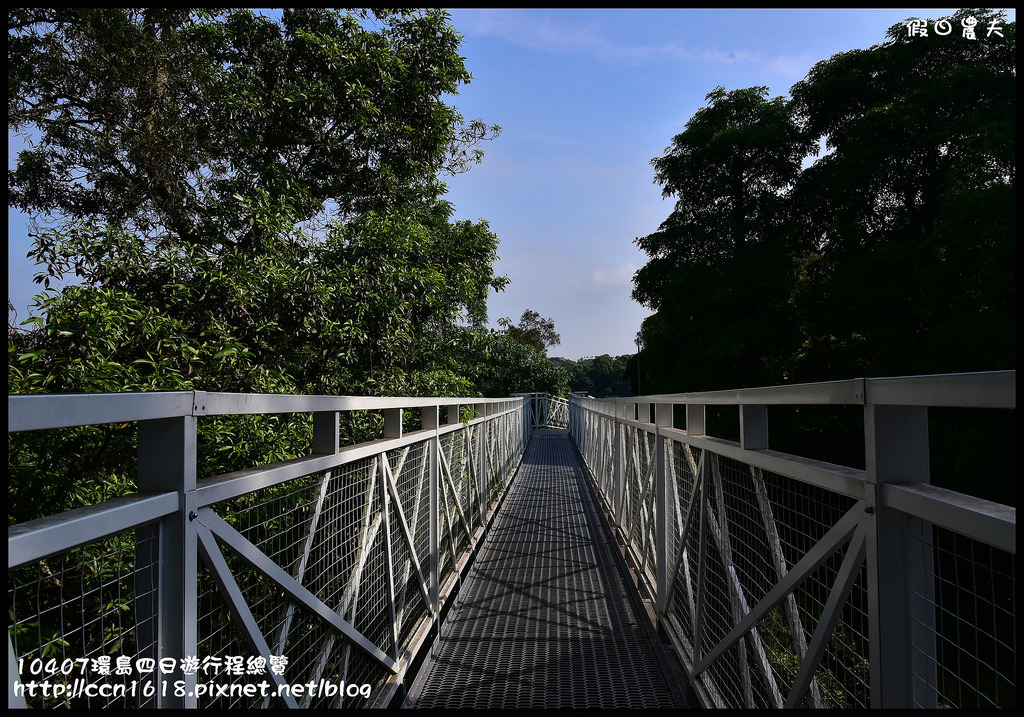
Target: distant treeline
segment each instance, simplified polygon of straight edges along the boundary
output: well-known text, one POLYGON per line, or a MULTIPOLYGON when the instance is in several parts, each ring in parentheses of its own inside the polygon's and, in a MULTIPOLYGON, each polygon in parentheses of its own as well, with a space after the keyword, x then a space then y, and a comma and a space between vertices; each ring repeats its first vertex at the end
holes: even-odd
POLYGON ((631 355, 613 356, 605 354, 589 358, 584 358, 577 361, 556 357, 550 360, 556 364, 565 368, 568 373, 568 384, 571 392, 585 392, 596 398, 634 395, 635 391, 626 375, 627 366, 633 357, 631 355))

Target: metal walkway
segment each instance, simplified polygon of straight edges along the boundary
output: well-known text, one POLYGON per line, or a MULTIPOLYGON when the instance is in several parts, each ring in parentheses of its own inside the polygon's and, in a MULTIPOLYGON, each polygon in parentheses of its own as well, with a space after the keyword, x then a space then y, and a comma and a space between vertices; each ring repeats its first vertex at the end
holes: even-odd
POLYGON ((680 690, 663 666, 650 624, 629 589, 593 505, 583 472, 566 430, 541 429, 534 432, 522 464, 462 590, 438 642, 410 690, 406 705, 422 708, 660 708, 685 706, 680 690))

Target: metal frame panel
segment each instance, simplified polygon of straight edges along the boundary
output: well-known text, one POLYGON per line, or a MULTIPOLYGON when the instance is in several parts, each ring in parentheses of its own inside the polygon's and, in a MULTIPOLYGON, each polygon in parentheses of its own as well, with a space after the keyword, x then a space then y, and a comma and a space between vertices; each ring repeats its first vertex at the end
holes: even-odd
MULTIPOLYGON (((395 692, 417 651, 430 639, 443 604, 452 599, 473 550, 520 461, 529 433, 524 417, 528 403, 521 398, 491 399, 245 395, 193 392, 177 393, 9 397, 9 429, 15 431, 134 421, 139 422, 138 483, 142 492, 9 528, 9 566, 11 570, 133 531, 136 546, 133 578, 140 645, 150 645, 138 657, 181 659, 197 655, 199 559, 207 564, 251 649, 262 655, 286 639, 296 604, 313 611, 366 652, 391 675, 366 703, 380 707, 395 692), (208 415, 244 415, 309 411, 314 419, 311 452, 308 456, 196 481, 196 421, 208 415), (372 460, 379 483, 364 497, 381 512, 365 524, 358 561, 339 614, 319 602, 303 584, 320 529, 334 471, 372 460), (214 508, 244 496, 283 495, 295 481, 317 476, 312 515, 300 542, 298 564, 286 570, 217 515, 214 508), (291 601, 283 611, 284 621, 271 635, 262 636, 237 581, 230 574, 217 542, 230 546, 245 564, 280 586, 291 601), (388 635, 378 647, 355 630, 340 614, 355 614, 361 580, 380 580, 376 569, 366 571, 375 536, 385 542, 379 561, 385 582, 365 590, 382 590, 391 619, 388 635), (364 444, 339 447, 339 411, 383 411, 385 418, 384 437, 364 444), (444 473, 440 440, 447 435, 472 436, 475 440, 462 444, 477 463, 460 463, 461 474, 444 473), (410 630, 401 640, 398 631, 408 589, 424 598, 410 630), (428 496, 432 555, 422 555, 418 508, 421 495, 428 496), (406 410, 422 411, 422 429, 402 436, 401 413, 406 410), (414 446, 424 467, 397 481, 406 456, 414 446), (413 522, 407 520, 400 491, 415 491, 413 522), (474 405, 475 418, 460 422, 459 406, 474 405), (445 550, 445 580, 438 573, 438 550, 445 550), (392 466, 388 457, 396 450, 401 455, 392 466), (439 523, 445 523, 446 536, 440 536, 439 523), (447 423, 440 425, 440 411, 444 410, 447 423)), ((200 707, 195 691, 197 676, 178 671, 143 679, 155 689, 157 707, 200 707), (178 697, 173 682, 184 681, 186 696, 178 697)), ((14 706, 25 704, 11 693, 8 700, 14 706)), ((300 706, 295 699, 284 698, 285 706, 300 706)), ((347 664, 349 642, 341 648, 347 664)))
MULTIPOLYGON (((928 406, 1015 409, 1015 371, 971 374, 867 379, 727 391, 605 399, 571 396, 572 431, 602 499, 621 528, 646 590, 657 596, 658 617, 694 678, 695 689, 708 704, 720 707, 771 706, 773 699, 754 705, 752 667, 759 664, 766 695, 776 694, 777 668, 769 665, 759 636, 769 612, 780 604, 800 670, 783 689, 788 707, 827 706, 818 677, 836 629, 848 619, 863 627, 843 627, 845 638, 870 648, 870 666, 858 677, 873 707, 929 707, 957 705, 943 700, 939 671, 962 682, 960 665, 940 665, 954 649, 937 649, 943 630, 963 629, 983 640, 1014 644, 1003 628, 1016 619, 999 595, 1012 590, 1013 571, 1003 564, 1016 555, 1016 509, 929 485, 928 406), (863 405, 867 469, 860 470, 769 450, 768 405, 863 405), (958 610, 949 593, 960 578, 954 560, 973 560, 984 548, 995 552, 975 569, 1002 581, 998 595, 978 594, 979 606, 1003 616, 1001 625, 963 623, 953 628, 939 626, 938 613, 948 624, 958 610), (790 510, 802 500, 847 505, 843 516, 790 568, 794 526, 782 534, 777 510, 790 510), (749 544, 752 526, 723 498, 719 461, 728 459, 742 468, 730 478, 732 490, 747 490, 763 522, 763 538, 749 544), (753 607, 747 607, 741 573, 749 580, 749 560, 765 550, 776 578, 773 588, 753 607), (706 405, 738 405, 741 441, 737 443, 705 435, 706 405), (667 457, 660 459, 650 487, 641 474, 649 433, 673 452, 685 451, 686 493, 667 457), (665 415, 672 406, 685 406, 687 431, 645 421, 652 403, 665 415), (807 581, 818 594, 826 586, 828 598, 812 616, 793 595, 807 581), (721 621, 723 608, 733 622, 727 637, 708 646, 709 621, 721 621), (769 473, 778 492, 784 478, 792 497, 776 507, 765 485, 769 473), (666 543, 665 511, 675 515, 678 543, 666 543), (650 543, 656 545, 657 571, 645 570, 650 543), (964 536, 966 554, 961 558, 949 534, 964 536), (670 563, 663 569, 660 553, 676 544, 670 563), (648 513, 648 487, 657 495, 653 516, 648 513), (605 435, 611 436, 612 459, 605 458, 605 435), (841 566, 834 553, 848 545, 841 566), (737 482, 746 470, 750 489, 737 482), (939 545, 936 531, 948 531, 939 545), (691 452, 700 451, 699 467, 691 452), (805 623, 813 633, 807 642, 805 623)), ((1004 658, 997 669, 976 658, 979 669, 994 671, 1013 688, 1014 676, 1006 671, 1004 658)), ((964 686, 977 691, 985 688, 964 681, 964 686)))
MULTIPOLYGON (((764 693, 772 704, 784 693, 790 706, 823 700, 816 678, 833 634, 856 590, 867 607, 871 705, 885 707, 940 706, 937 614, 945 604, 936 582, 956 580, 948 565, 959 556, 950 534, 997 555, 980 568, 1005 581, 1000 562, 1016 556, 1015 509, 929 486, 927 406, 1015 408, 1015 371, 873 379, 598 401, 574 395, 568 404, 538 393, 508 399, 297 396, 192 392, 9 396, 9 431, 26 431, 123 422, 139 422, 138 493, 9 528, 9 570, 134 531, 137 548, 134 572, 139 641, 151 658, 197 655, 197 584, 201 552, 255 650, 270 644, 259 633, 217 544, 222 543, 357 645, 389 674, 371 702, 393 692, 460 580, 460 575, 521 458, 531 429, 566 421, 638 568, 637 575, 655 597, 659 621, 694 672, 696 691, 717 706, 757 705, 764 693), (314 428, 310 455, 196 482, 196 422, 204 416, 311 412, 314 428), (303 584, 335 471, 350 464, 358 475, 364 461, 374 476, 370 490, 361 493, 359 546, 340 613, 323 604, 303 584), (867 470, 857 470, 769 450, 768 405, 863 405, 867 470), (299 481, 312 498, 295 568, 286 569, 217 514, 216 505, 268 490, 270 495, 299 481), (382 583, 372 587, 391 620, 378 645, 343 616, 354 616, 362 578, 376 537, 382 583), (768 662, 764 619, 781 603, 800 670, 787 685, 768 662), (801 524, 787 526, 779 512, 802 502, 835 512, 798 560, 793 554, 801 524), (364 444, 339 446, 340 411, 383 411, 384 437, 364 444), (706 405, 739 405, 741 443, 706 436, 706 405), (810 580, 829 594, 803 634, 808 615, 793 593, 810 580), (399 623, 408 590, 425 598, 415 625, 402 644, 399 623), (772 588, 750 588, 749 561, 763 552, 772 588), (755 519, 743 518, 723 491, 728 481, 730 491, 743 491, 755 519), (402 411, 421 410, 423 429, 402 436, 402 411), (422 456, 418 475, 401 472, 411 449, 422 456), (672 427, 674 406, 685 406, 687 431, 672 427), (460 423, 459 406, 473 406, 474 417, 460 423), (790 505, 773 502, 784 481, 790 505), (407 516, 408 479, 417 495, 407 516), (730 619, 728 631, 707 622, 730 619), (849 543, 840 566, 835 552, 849 543)), ((198 699, 172 697, 170 690, 157 706, 198 707, 198 699)), ((194 687, 197 676, 177 673, 153 678, 194 687)), ((966 625, 991 639, 996 627, 966 625)), ((998 596, 977 595, 994 609, 998 596)), ((284 640, 288 624, 274 638, 284 640)))

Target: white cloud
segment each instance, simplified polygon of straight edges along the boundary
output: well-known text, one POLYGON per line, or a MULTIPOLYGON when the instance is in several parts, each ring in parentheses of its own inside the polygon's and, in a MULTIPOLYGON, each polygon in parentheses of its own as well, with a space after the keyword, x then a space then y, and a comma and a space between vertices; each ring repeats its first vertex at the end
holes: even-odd
POLYGON ((712 49, 699 49, 681 46, 671 42, 656 44, 624 44, 608 40, 595 24, 576 25, 560 22, 549 15, 539 16, 535 13, 525 13, 515 10, 490 9, 460 14, 460 28, 471 33, 499 37, 511 43, 533 50, 561 54, 576 53, 631 65, 668 60, 699 61, 728 64, 757 61, 757 54, 746 50, 723 51, 712 49))
POLYGON ((809 54, 804 54, 799 56, 791 56, 781 55, 776 58, 766 66, 766 70, 794 80, 801 80, 806 76, 812 66, 819 58, 814 57, 809 54))
POLYGON ((594 269, 587 277, 573 284, 573 288, 578 292, 586 294, 605 294, 620 288, 631 286, 634 273, 639 268, 631 262, 626 263, 615 267, 594 269))

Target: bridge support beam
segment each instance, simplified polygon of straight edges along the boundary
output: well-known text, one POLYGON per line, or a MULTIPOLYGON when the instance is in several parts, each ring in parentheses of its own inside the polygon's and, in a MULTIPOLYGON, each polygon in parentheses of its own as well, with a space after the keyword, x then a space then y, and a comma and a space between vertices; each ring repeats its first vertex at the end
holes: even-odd
POLYGON ((655 424, 657 428, 655 446, 656 454, 655 475, 656 525, 655 523, 656 573, 657 585, 656 608, 659 619, 667 610, 669 599, 669 540, 668 517, 668 473, 666 462, 668 452, 667 441, 660 428, 673 428, 673 404, 657 403, 655 407, 655 424))
POLYGON ((138 422, 138 487, 140 491, 173 491, 179 494, 179 510, 163 518, 155 525, 143 526, 136 530, 136 558, 138 562, 136 577, 136 607, 140 646, 151 645, 156 648, 141 656, 175 661, 175 670, 166 673, 161 669, 154 673, 157 707, 194 708, 198 705, 195 695, 196 674, 182 671, 183 657, 198 655, 198 539, 193 519, 196 515, 196 418, 191 415, 138 422), (173 689, 179 680, 185 690, 173 689))
POLYGON ((881 486, 886 483, 930 483, 929 448, 927 406, 869 405, 865 406, 866 464, 866 501, 872 520, 868 522, 867 555, 867 575, 868 579, 871 707, 892 708, 937 708, 934 578, 932 528, 929 522, 888 506, 880 500, 881 486))
MULTIPOLYGON (((440 530, 439 513, 439 479, 440 467, 439 408, 435 406, 423 407, 421 414, 422 429, 434 431, 434 435, 429 444, 428 469, 428 505, 429 527, 429 565, 428 590, 430 601, 430 609, 436 622, 439 616, 440 598, 439 561, 440 530)), ((453 408, 457 421, 458 413, 458 406, 451 406, 448 412, 448 418, 451 423, 453 408)))

